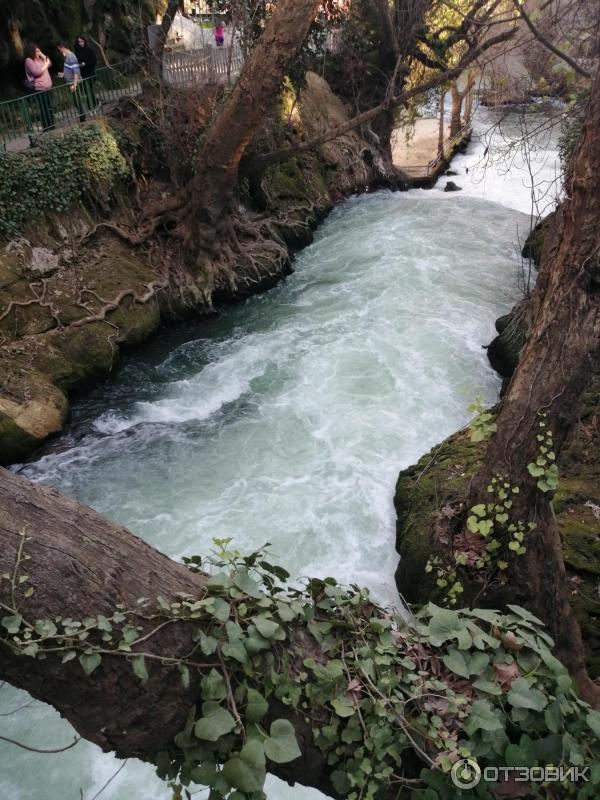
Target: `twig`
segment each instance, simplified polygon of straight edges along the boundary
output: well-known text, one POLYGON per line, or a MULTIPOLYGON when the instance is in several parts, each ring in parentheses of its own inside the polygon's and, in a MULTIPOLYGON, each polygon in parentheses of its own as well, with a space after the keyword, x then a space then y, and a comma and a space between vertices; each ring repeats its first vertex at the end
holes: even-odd
POLYGON ((18 741, 0 735, 0 740, 14 745, 28 751, 43 754, 55 754, 63 752, 72 748, 81 740, 81 737, 75 737, 72 743, 64 747, 56 749, 41 749, 30 746, 18 741))

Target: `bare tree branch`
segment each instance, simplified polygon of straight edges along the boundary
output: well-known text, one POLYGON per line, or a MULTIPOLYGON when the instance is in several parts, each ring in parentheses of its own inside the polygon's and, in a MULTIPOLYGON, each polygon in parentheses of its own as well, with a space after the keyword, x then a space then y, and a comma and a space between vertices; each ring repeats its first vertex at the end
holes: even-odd
POLYGON ((533 23, 518 0, 513 0, 513 3, 519 14, 533 35, 549 50, 555 55, 573 68, 576 73, 586 78, 591 79, 591 73, 583 67, 569 55, 555 46, 533 23))

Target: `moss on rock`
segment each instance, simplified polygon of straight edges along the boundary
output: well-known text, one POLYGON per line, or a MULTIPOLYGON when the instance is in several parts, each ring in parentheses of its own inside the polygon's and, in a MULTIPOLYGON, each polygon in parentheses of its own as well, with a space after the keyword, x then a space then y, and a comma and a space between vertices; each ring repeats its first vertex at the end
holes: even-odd
MULTIPOLYGON (((595 376, 584 397, 579 424, 561 457, 560 483, 554 499, 554 505, 563 543, 563 553, 571 590, 571 600, 582 631, 588 654, 588 667, 593 677, 600 676, 600 464, 597 459, 600 448, 600 374, 595 376)), ((395 575, 398 589, 409 603, 423 604, 431 600, 441 600, 441 594, 432 575, 425 572, 425 564, 435 552, 432 536, 432 520, 454 500, 467 496, 470 480, 481 462, 486 444, 472 444, 466 431, 453 435, 420 459, 418 463, 402 471, 397 482, 394 502, 397 516, 396 548, 401 558, 395 575)))

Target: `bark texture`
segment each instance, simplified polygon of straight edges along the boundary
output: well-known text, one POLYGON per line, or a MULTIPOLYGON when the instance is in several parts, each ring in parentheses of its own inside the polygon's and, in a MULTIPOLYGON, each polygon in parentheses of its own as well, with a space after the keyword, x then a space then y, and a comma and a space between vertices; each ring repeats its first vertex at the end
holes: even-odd
MULTIPOLYGON (((59 616, 79 620, 89 615, 113 614, 118 603, 131 610, 140 598, 175 600, 177 591, 201 597, 206 579, 171 560, 122 527, 52 488, 35 485, 0 468, 0 574, 13 574, 23 530, 27 536, 24 551, 30 558, 26 563, 27 585, 35 588, 30 598, 20 589, 17 602, 24 617, 33 620, 59 616)), ((174 736, 182 730, 191 707, 200 700, 200 681, 195 678, 185 690, 176 665, 149 668, 149 681, 142 686, 124 657, 106 655, 91 676, 85 676, 77 659, 62 665, 59 657, 42 660, 16 655, 0 645, 0 680, 5 680, 57 708, 83 737, 122 757, 136 757, 150 762, 172 743, 174 736)), ((269 764, 269 770, 283 779, 312 786, 333 797, 338 796, 332 786, 323 754, 313 743, 313 730, 319 719, 309 721, 285 705, 272 702, 264 724, 282 716, 292 721, 303 756, 287 764, 269 764)), ((177 658, 188 654, 192 648, 192 627, 180 621, 166 626, 142 644, 146 652, 177 658)), ((0 581, 0 603, 12 603, 9 581, 0 581)), ((135 621, 149 631, 155 626, 141 614, 135 621)), ((202 670, 209 672, 210 657, 202 670)))
POLYGON ((540 415, 545 413, 553 435, 554 451, 557 457, 577 417, 581 399, 592 373, 592 366, 600 351, 600 68, 596 74, 588 105, 582 138, 575 154, 562 213, 557 219, 558 229, 553 239, 554 244, 541 267, 542 275, 534 298, 537 311, 530 337, 504 399, 497 421, 497 432, 488 448, 483 466, 473 482, 469 506, 487 500, 486 488, 494 474, 503 473, 520 489, 512 510, 514 518, 536 522, 537 528, 526 537, 526 555, 515 559, 510 572, 510 585, 516 601, 526 605, 546 622, 556 642, 557 654, 570 668, 588 700, 598 703, 599 689, 587 679, 580 631, 571 609, 561 549, 560 535, 551 503, 552 493, 540 491, 527 469, 528 464, 535 461, 540 447, 536 437, 540 415))

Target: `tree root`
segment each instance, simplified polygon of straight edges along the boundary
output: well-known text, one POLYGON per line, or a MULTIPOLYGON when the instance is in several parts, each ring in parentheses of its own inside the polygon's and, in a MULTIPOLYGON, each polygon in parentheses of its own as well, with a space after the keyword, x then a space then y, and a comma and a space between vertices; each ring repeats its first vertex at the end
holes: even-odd
MULTIPOLYGON (((40 281, 30 282, 29 287, 34 297, 26 301, 10 301, 5 310, 0 315, 0 322, 7 317, 13 309, 36 305, 49 311, 51 317, 56 324, 56 328, 62 328, 63 326, 58 312, 51 301, 46 301, 47 283, 45 278, 40 281), (41 294, 37 291, 41 288, 41 294)), ((6 337, 0 330, 0 342, 6 341, 6 337)), ((16 316, 15 318, 15 325, 17 325, 16 316)))
POLYGON ((104 321, 108 313, 117 309, 125 298, 129 297, 133 298, 134 303, 144 304, 156 296, 157 292, 162 289, 166 289, 169 284, 168 280, 161 281, 157 280, 145 285, 147 291, 141 295, 137 294, 134 289, 127 289, 123 290, 111 301, 107 301, 100 297, 93 291, 85 288, 81 290, 79 304, 85 307, 82 302, 81 295, 85 293, 93 295, 98 301, 104 303, 103 307, 97 312, 70 323, 69 328, 76 328, 93 322, 104 321))

